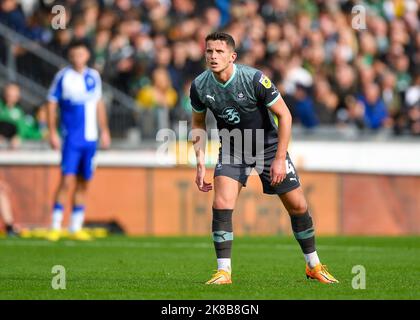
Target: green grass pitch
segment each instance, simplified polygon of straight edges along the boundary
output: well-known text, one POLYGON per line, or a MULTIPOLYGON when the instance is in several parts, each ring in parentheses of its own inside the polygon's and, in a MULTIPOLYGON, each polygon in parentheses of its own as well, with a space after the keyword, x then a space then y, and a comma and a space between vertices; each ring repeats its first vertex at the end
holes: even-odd
POLYGON ((233 246, 233 284, 226 286, 204 286, 216 267, 212 241, 207 237, 145 237, 137 238, 118 236, 112 236, 90 242, 80 242, 61 240, 56 243, 35 239, 0 239, 0 299, 232 299, 420 299, 420 237, 317 237, 317 249, 321 259, 328 267, 330 272, 341 281, 335 285, 324 285, 312 280, 307 280, 304 273, 304 261, 298 245, 292 237, 236 237, 233 246), (55 265, 63 265, 66 272, 66 290, 54 290, 51 285, 54 275, 51 268, 55 265), (352 280, 357 274, 352 274, 352 267, 360 264, 366 269, 366 289, 352 289, 352 280))

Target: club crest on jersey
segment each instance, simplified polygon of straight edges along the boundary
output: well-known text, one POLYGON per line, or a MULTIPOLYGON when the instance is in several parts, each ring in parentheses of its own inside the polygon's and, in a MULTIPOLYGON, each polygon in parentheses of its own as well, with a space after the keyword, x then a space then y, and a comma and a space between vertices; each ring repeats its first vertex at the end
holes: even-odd
POLYGON ((246 100, 247 99, 244 93, 242 91, 238 93, 237 96, 238 100, 246 100))
POLYGON ((89 75, 85 76, 85 82, 87 91, 90 91, 94 89, 95 87, 95 81, 93 77, 89 75))
POLYGON ((226 107, 223 111, 221 115, 221 116, 225 121, 226 123, 231 124, 238 124, 240 121, 240 116, 238 111, 233 107, 226 107))
POLYGON ((272 84, 271 85, 271 81, 266 75, 262 74, 260 79, 259 82, 260 83, 267 89, 269 89, 270 88, 272 84))

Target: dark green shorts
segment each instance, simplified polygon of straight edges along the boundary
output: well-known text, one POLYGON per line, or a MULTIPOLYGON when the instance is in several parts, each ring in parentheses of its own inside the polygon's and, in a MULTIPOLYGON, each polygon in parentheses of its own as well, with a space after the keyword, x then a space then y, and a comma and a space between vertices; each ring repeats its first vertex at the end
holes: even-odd
POLYGON ((247 180, 253 169, 257 171, 263 186, 263 192, 266 194, 283 194, 299 187, 300 186, 299 177, 288 153, 286 155, 286 168, 287 176, 278 186, 271 186, 270 171, 271 164, 275 157, 276 152, 274 151, 264 153, 264 156, 260 158, 256 157, 256 160, 252 162, 251 160, 245 161, 240 161, 237 159, 236 164, 234 158, 230 156, 224 157, 219 153, 219 158, 214 173, 214 177, 221 176, 227 176, 239 182, 245 187, 247 180))

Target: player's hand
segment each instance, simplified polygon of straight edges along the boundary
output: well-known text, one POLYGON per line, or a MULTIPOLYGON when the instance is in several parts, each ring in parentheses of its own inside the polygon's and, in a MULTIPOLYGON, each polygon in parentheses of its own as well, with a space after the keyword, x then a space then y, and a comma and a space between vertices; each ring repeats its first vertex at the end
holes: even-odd
POLYGON ((205 165, 203 164, 199 164, 198 166, 197 164, 196 180, 197 181, 195 181, 197 185, 199 190, 203 192, 208 192, 212 190, 212 184, 204 181, 206 170, 205 165))
POLYGON ((275 159, 272 163, 270 169, 271 186, 275 186, 281 183, 286 177, 286 163, 284 159, 275 159))
POLYGON ((49 137, 49 143, 52 149, 55 150, 59 150, 61 145, 61 141, 59 136, 57 132, 50 132, 49 137))
POLYGON ((103 130, 101 133, 101 140, 100 138, 101 146, 102 148, 107 149, 110 147, 111 143, 111 138, 109 130, 103 130))

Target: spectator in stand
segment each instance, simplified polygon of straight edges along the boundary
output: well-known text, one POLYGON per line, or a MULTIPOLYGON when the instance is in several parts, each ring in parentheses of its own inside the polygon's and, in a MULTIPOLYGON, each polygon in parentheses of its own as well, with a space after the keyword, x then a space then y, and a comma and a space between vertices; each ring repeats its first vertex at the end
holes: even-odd
POLYGON ((295 94, 297 115, 299 119, 301 124, 306 128, 311 129, 319 125, 319 121, 317 117, 315 109, 314 102, 309 92, 310 88, 309 88, 299 83, 296 85, 295 94))
POLYGON ((420 103, 417 103, 417 104, 413 106, 408 109, 408 121, 409 129, 411 134, 416 136, 420 136, 420 103))
POLYGON ((105 66, 107 57, 108 44, 111 37, 111 32, 107 29, 101 29, 96 32, 93 50, 93 65, 95 69, 102 73, 106 70, 104 70, 105 66))
POLYGON ((28 30, 27 27, 26 18, 17 0, 2 0, 0 4, 0 22, 4 24, 19 33, 23 34, 27 34, 28 30))
POLYGON ((168 71, 164 68, 156 68, 152 74, 152 83, 140 89, 137 95, 137 100, 138 104, 143 110, 143 121, 141 120, 145 129, 149 124, 154 122, 154 126, 146 134, 149 138, 152 134, 155 137, 156 132, 160 129, 165 128, 170 128, 170 110, 175 107, 178 97, 175 89, 173 88, 168 71))
POLYGON ((406 108, 404 113, 398 118, 400 127, 396 127, 397 133, 401 134, 405 131, 413 135, 420 136, 420 74, 416 75, 414 84, 407 90, 405 98, 405 102, 406 108))
POLYGON ((396 76, 392 72, 388 71, 382 75, 381 81, 381 85, 382 99, 386 106, 387 112, 389 113, 390 117, 395 118, 400 110, 402 104, 401 100, 401 96, 398 91, 396 85, 396 76))
POLYGON ((81 6, 82 6, 83 16, 85 23, 86 33, 89 38, 92 39, 94 38, 97 31, 97 23, 100 12, 100 8, 97 0, 83 0, 81 6))
POLYGON ((342 110, 346 108, 346 104, 345 101, 348 96, 355 96, 357 89, 357 82, 356 75, 354 70, 351 66, 347 64, 343 64, 336 68, 333 76, 331 81, 333 88, 334 92, 338 95, 339 103, 338 108, 342 110))
MULTIPOLYGON (((66 7, 67 29, 52 31, 47 26, 51 24, 53 2, 41 1, 30 10, 22 11, 18 0, 2 0, 0 8, 0 21, 16 30, 45 44, 60 55, 65 55, 66 46, 73 38, 87 38, 92 46, 92 65, 97 68, 105 80, 124 92, 136 97, 139 90, 150 83, 151 71, 159 67, 167 69, 177 94, 182 95, 184 82, 204 71, 204 39, 207 34, 220 29, 233 35, 238 48, 238 63, 250 64, 266 72, 270 71, 272 80, 277 83, 295 116, 298 102, 301 110, 305 100, 295 100, 295 91, 298 80, 305 86, 312 86, 312 77, 320 76, 329 83, 323 82, 312 91, 306 92, 306 98, 315 102, 315 108, 326 106, 318 92, 332 91, 338 98, 336 123, 356 124, 362 128, 364 121, 360 122, 360 107, 364 104, 353 99, 364 95, 363 88, 375 82, 380 84, 380 95, 391 118, 405 117, 405 124, 409 119, 405 103, 409 88, 413 86, 420 61, 420 41, 419 24, 420 3, 414 0, 396 1, 360 1, 367 9, 366 30, 352 29, 352 8, 356 1, 342 0, 317 1, 263 0, 205 0, 201 1, 185 0, 162 1, 156 0, 63 0, 59 2, 66 7)), ((29 70, 30 75, 37 74, 35 81, 42 81, 38 74, 46 73, 44 65, 24 54, 21 49, 15 48, 14 54, 19 57, 17 65, 21 72, 29 70)), ((7 46, 0 39, 0 59, 4 64, 7 46)), ((330 106, 334 105, 332 95, 328 93, 330 106)), ((301 114, 304 118, 311 119, 312 115, 301 114)), ((47 75, 41 78, 51 78, 47 75)))
POLYGON ((355 127, 363 131, 366 127, 365 120, 365 116, 364 105, 358 100, 354 97, 349 95, 345 99, 346 109, 343 111, 339 110, 342 115, 339 115, 340 119, 345 120, 342 122, 353 127, 355 127))
POLYGON ((172 49, 173 55, 172 60, 168 69, 174 87, 179 95, 183 92, 183 86, 185 83, 189 72, 190 74, 189 68, 188 51, 186 43, 182 42, 177 42, 172 45, 172 49))
POLYGON ((404 97, 405 93, 409 87, 412 82, 411 76, 408 71, 409 71, 409 60, 407 56, 405 55, 401 55, 396 59, 394 67, 395 67, 396 77, 396 84, 397 90, 398 90, 402 97, 404 97))
POLYGON ((363 94, 358 97, 358 101, 362 104, 363 108, 365 124, 367 128, 375 130, 385 127, 389 127, 391 123, 386 107, 380 95, 380 90, 379 86, 375 83, 371 83, 365 85, 363 89, 363 94))
POLYGON ((416 76, 413 85, 409 87, 406 93, 405 98, 405 105, 408 107, 418 106, 420 103, 420 71, 416 76))
POLYGON ((49 43, 48 48, 55 53, 60 56, 65 56, 67 51, 67 48, 70 43, 72 38, 72 34, 70 30, 70 29, 65 28, 67 29, 60 29, 54 32, 53 40, 49 43))
POLYGON ((11 149, 15 149, 20 146, 22 139, 34 140, 38 140, 42 138, 41 132, 35 119, 30 115, 26 115, 18 104, 20 99, 20 89, 18 85, 14 83, 8 83, 3 90, 3 98, 0 102, 0 138, 6 139, 11 149))
POLYGON ((314 108, 316 116, 320 124, 327 125, 333 125, 337 123, 337 110, 339 101, 337 96, 331 89, 330 85, 326 79, 319 76, 314 82, 315 97, 314 104, 314 108))
POLYGON ((111 84, 117 88, 126 92, 128 92, 129 88, 129 83, 131 75, 132 69, 134 66, 134 50, 130 43, 129 39, 126 35, 122 33, 117 33, 111 40, 109 44, 108 51, 108 59, 107 63, 105 67, 105 78, 110 80, 111 84))

